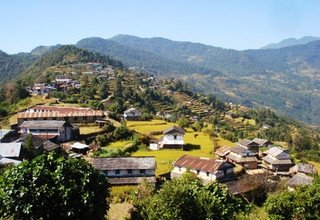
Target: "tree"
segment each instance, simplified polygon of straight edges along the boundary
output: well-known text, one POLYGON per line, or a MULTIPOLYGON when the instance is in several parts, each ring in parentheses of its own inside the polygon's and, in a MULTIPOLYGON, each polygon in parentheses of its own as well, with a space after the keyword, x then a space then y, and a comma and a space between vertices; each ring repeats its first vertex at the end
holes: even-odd
POLYGON ((177 123, 180 127, 185 128, 189 126, 190 122, 187 118, 183 117, 182 117, 178 119, 177 123))
POLYGON ((109 89, 107 81, 103 81, 100 86, 98 91, 99 93, 100 98, 102 99, 106 99, 108 96, 108 91, 109 89))
POLYGON ((29 134, 26 136, 25 143, 25 148, 24 146, 25 154, 25 158, 29 159, 33 159, 37 154, 35 147, 33 141, 32 136, 33 135, 29 134))
POLYGON ((122 77, 118 76, 115 78, 115 88, 114 92, 115 96, 120 97, 122 97, 123 93, 122 82, 122 77))
POLYGON ((109 195, 109 183, 105 176, 95 169, 83 159, 74 158, 70 158, 53 153, 49 153, 40 156, 31 161, 24 162, 19 165, 8 170, 0 177, 0 217, 12 216, 15 219, 103 219, 105 212, 109 209, 109 205, 106 199, 109 195))
POLYGON ((242 200, 231 196, 229 194, 226 187, 216 182, 204 186, 200 180, 196 178, 193 174, 187 173, 180 178, 165 182, 160 190, 155 195, 147 196, 141 202, 135 203, 137 210, 140 214, 140 219, 178 219, 185 220, 190 219, 194 220, 207 219, 231 219, 235 214, 244 210, 245 206, 242 200))
POLYGON ((311 185, 308 186, 298 187, 295 191, 291 192, 286 191, 275 194, 269 196, 264 205, 264 207, 269 216, 270 220, 299 219, 319 219, 320 213, 320 178, 316 177, 311 185))

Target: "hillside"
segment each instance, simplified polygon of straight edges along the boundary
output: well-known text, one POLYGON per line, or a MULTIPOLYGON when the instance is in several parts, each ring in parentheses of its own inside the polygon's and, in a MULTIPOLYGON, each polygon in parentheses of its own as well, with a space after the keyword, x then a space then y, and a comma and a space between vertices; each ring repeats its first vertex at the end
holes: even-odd
POLYGON ((126 64, 133 66, 143 67, 148 70, 167 75, 174 76, 192 84, 195 90, 207 93, 214 93, 227 101, 238 102, 252 107, 265 106, 296 118, 310 124, 320 123, 319 113, 320 109, 317 104, 320 100, 318 93, 320 86, 319 82, 320 62, 320 41, 314 41, 307 44, 270 50, 250 50, 240 51, 215 47, 197 43, 171 41, 163 38, 142 38, 126 35, 119 35, 107 40, 91 38, 80 41, 77 45, 97 52, 106 53, 116 57, 126 64), (187 63, 189 71, 182 70, 174 72, 169 66, 171 62, 187 63), (189 66, 201 67, 207 70, 204 75, 199 69, 194 70, 189 66), (112 40, 117 47, 110 46, 112 40), (163 58, 169 62, 163 62, 163 58), (144 56, 141 54, 149 54, 144 56))
POLYGON ((37 59, 37 57, 33 55, 26 53, 22 53, 11 55, 7 54, 4 52, 0 51, 0 85, 16 77, 37 59))
POLYGON ((106 56, 84 50, 70 45, 58 47, 49 51, 42 56, 25 71, 21 75, 22 78, 29 82, 34 81, 41 81, 46 79, 50 74, 59 73, 63 73, 63 74, 67 73, 71 74, 73 68, 67 68, 71 65, 75 63, 96 62, 101 63, 104 65, 109 65, 122 68, 122 63, 118 61, 112 59, 106 56))
POLYGON ((320 40, 320 38, 319 37, 305 36, 299 39, 293 38, 285 39, 277 43, 272 43, 265 46, 260 49, 278 49, 284 47, 293 46, 297 45, 306 44, 310 42, 320 40))

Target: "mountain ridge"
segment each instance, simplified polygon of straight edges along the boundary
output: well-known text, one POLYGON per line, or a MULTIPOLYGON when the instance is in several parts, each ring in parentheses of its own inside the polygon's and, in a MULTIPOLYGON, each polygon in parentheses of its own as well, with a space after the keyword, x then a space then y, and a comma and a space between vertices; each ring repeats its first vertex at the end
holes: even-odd
POLYGON ((299 38, 291 38, 285 39, 277 43, 272 43, 265 46, 260 49, 277 49, 285 47, 298 45, 310 43, 309 42, 320 40, 320 37, 306 36, 299 38))

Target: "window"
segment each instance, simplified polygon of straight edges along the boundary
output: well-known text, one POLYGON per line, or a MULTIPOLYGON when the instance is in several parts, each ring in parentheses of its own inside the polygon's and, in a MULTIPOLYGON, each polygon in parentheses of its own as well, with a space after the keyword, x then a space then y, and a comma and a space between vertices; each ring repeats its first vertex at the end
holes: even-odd
POLYGON ((146 173, 144 172, 146 171, 141 169, 140 172, 142 174, 146 173))
POLYGON ((120 174, 120 170, 115 170, 115 174, 118 175, 120 174))
POLYGON ((176 140, 177 139, 177 135, 174 135, 174 139, 176 140))
POLYGON ((132 169, 128 169, 127 173, 128 171, 128 174, 132 174, 132 169))
POLYGON ((78 117, 74 117, 74 121, 77 121, 78 119, 78 117))
POLYGON ((208 177, 210 173, 208 171, 207 173, 206 173, 208 177))

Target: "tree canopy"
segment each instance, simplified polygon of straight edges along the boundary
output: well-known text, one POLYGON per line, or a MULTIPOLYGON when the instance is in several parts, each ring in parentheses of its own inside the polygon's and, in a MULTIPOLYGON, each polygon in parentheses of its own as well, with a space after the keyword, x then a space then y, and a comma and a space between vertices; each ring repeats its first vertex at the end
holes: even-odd
POLYGON ((215 182, 204 186, 201 181, 192 174, 188 173, 181 178, 166 182, 158 192, 153 195, 147 196, 136 204, 137 209, 141 216, 136 219, 178 219, 185 220, 189 219, 195 220, 200 219, 229 219, 236 215, 236 213, 243 211, 246 207, 242 200, 229 195, 226 187, 220 184, 215 182))
POLYGON ((31 161, 24 162, 17 166, 7 170, 0 176, 0 217, 12 216, 16 219, 103 219, 105 213, 108 209, 109 205, 106 199, 109 195, 109 183, 105 176, 95 169, 83 159, 73 158, 69 158, 53 153, 42 155, 31 161))

